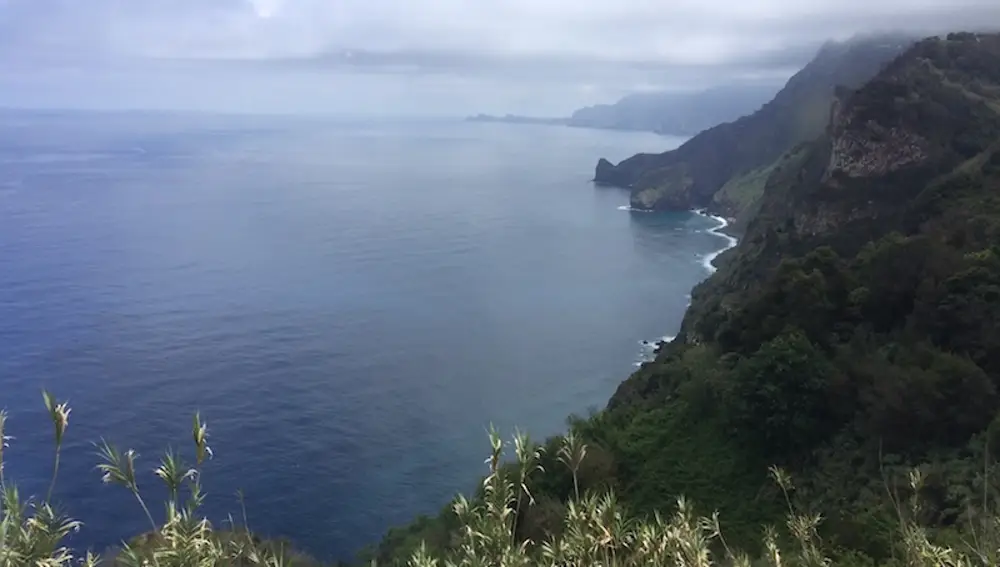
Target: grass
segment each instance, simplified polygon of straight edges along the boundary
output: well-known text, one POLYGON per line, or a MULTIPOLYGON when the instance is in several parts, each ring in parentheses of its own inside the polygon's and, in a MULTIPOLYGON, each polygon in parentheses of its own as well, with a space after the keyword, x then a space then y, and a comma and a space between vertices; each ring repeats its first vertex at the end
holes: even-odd
POLYGON ((735 218, 731 225, 734 229, 742 231, 746 229, 749 223, 756 215, 769 180, 776 171, 789 167, 797 171, 799 167, 796 162, 802 155, 804 149, 803 145, 798 145, 782 155, 772 163, 734 176, 721 187, 713 196, 712 200, 726 215, 735 218))
POLYGON ((230 529, 218 529, 199 513, 203 502, 201 483, 201 467, 212 454, 208 442, 208 428, 197 414, 193 420, 194 463, 188 467, 179 454, 168 449, 153 473, 168 489, 165 521, 159 524, 154 520, 142 495, 137 464, 138 454, 130 449, 123 451, 103 440, 97 447, 98 467, 105 484, 121 486, 131 493, 149 521, 149 531, 135 534, 116 551, 103 557, 92 553, 78 554, 63 544, 66 537, 82 528, 82 523, 63 514, 60 507, 52 502, 52 493, 58 478, 60 453, 71 410, 66 402, 58 402, 49 392, 43 392, 43 400, 54 427, 54 464, 47 494, 43 500, 22 497, 16 486, 3 475, 3 451, 12 439, 7 433, 7 413, 0 412, 0 567, 64 567, 79 565, 86 567, 277 567, 314 565, 311 561, 295 554, 285 546, 263 541, 252 534, 246 527, 230 520, 230 529))
MULTIPOLYGON (((799 513, 794 504, 792 478, 776 467, 768 472, 787 504, 784 526, 761 528, 761 552, 754 558, 729 546, 719 514, 697 515, 692 504, 681 496, 670 511, 658 510, 644 516, 633 514, 611 490, 580 491, 579 470, 588 453, 587 445, 574 435, 564 437, 554 460, 573 477, 573 495, 565 509, 561 528, 536 541, 520 536, 518 528, 525 512, 536 503, 527 479, 542 473, 543 448, 518 432, 509 444, 493 429, 490 433, 489 473, 483 480, 479 498, 458 497, 453 505, 459 526, 449 549, 433 551, 422 544, 406 562, 410 567, 564 567, 575 566, 628 567, 653 566, 706 567, 713 566, 826 567, 832 565, 872 565, 846 554, 837 563, 825 552, 820 535, 821 515, 799 513), (513 447, 513 461, 506 462, 506 451, 513 447)), ((44 500, 23 499, 15 485, 3 476, 3 451, 8 445, 6 412, 0 412, 0 567, 232 567, 314 565, 312 561, 292 552, 287 546, 255 537, 246 525, 245 507, 242 526, 231 519, 232 529, 219 530, 199 513, 202 504, 201 467, 211 455, 207 427, 197 414, 192 427, 194 458, 190 467, 175 451, 167 451, 153 473, 168 489, 166 521, 158 525, 149 514, 139 486, 137 454, 103 442, 97 447, 103 481, 127 489, 146 513, 152 529, 129 540, 114 555, 77 554, 62 543, 69 534, 81 529, 82 523, 61 514, 51 501, 51 492, 59 473, 59 453, 69 422, 70 408, 45 392, 44 400, 55 427, 54 466, 49 491, 44 500)), ((889 492, 898 517, 899 552, 889 565, 901 567, 967 567, 997 565, 1000 560, 1000 517, 985 512, 968 533, 972 536, 949 546, 937 544, 914 518, 919 518, 922 475, 916 470, 909 476, 910 496, 906 502, 889 492)))
POLYGON ((757 202, 763 194, 766 182, 772 171, 780 161, 780 159, 770 165, 752 170, 733 177, 714 194, 713 201, 725 207, 733 216, 737 216, 757 202))

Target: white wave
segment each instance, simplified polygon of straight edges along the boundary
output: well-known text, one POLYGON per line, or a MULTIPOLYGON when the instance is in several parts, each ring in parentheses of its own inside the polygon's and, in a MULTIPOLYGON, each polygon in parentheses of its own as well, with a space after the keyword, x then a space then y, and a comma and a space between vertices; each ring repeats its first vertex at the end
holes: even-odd
MULTIPOLYGON (((734 247, 738 244, 738 239, 721 231, 729 226, 729 221, 725 217, 708 214, 707 209, 701 208, 699 209, 693 209, 692 212, 698 215, 717 221, 718 225, 706 231, 708 233, 722 238, 726 240, 726 245, 722 248, 706 255, 702 257, 702 264, 709 273, 713 273, 717 270, 712 262, 722 253, 734 247)), ((627 205, 617 207, 618 210, 631 212, 644 213, 651 213, 656 211, 644 209, 637 209, 627 205)), ((675 231, 689 230, 682 227, 675 227, 675 231)))
POLYGON ((666 343, 671 342, 677 337, 672 335, 667 335, 651 340, 645 340, 639 341, 640 345, 650 350, 654 350, 662 343, 666 343))
POLYGON ((734 247, 738 244, 738 239, 721 231, 729 226, 729 221, 723 217, 707 214, 704 209, 697 209, 692 212, 716 220, 719 224, 715 227, 709 230, 708 233, 724 238, 727 242, 725 247, 707 255, 702 258, 702 264, 710 273, 714 273, 717 269, 712 262, 722 253, 734 247))
POLYGON ((646 362, 650 362, 654 360, 656 355, 656 351, 662 343, 668 343, 673 341, 677 337, 672 335, 667 335, 651 340, 640 340, 641 350, 638 360, 632 366, 639 367, 646 362))

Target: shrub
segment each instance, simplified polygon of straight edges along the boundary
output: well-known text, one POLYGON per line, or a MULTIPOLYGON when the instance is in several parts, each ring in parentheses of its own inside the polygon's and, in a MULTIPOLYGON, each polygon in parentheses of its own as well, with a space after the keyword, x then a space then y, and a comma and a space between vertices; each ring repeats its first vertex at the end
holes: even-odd
POLYGON ((796 454, 816 445, 832 432, 828 395, 831 376, 835 371, 825 356, 800 331, 789 331, 767 342, 756 352, 738 365, 729 406, 729 412, 735 431, 752 437, 764 452, 773 455, 796 454))

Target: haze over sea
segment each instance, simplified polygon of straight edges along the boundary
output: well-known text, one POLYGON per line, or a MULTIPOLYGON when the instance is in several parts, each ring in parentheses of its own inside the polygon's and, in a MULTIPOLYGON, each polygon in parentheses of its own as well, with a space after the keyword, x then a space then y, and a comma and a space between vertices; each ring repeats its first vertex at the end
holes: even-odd
POLYGON ((51 470, 51 433, 39 392, 45 386, 73 405, 56 498, 86 524, 70 543, 100 550, 144 529, 143 514, 121 487, 101 486, 92 443, 102 438, 139 451, 140 486, 155 503, 164 494, 151 472, 168 443, 190 452, 190 417, 198 409, 208 422, 215 455, 204 474, 210 515, 239 514, 235 491, 245 491, 251 527, 267 535, 284 535, 318 557, 343 559, 419 513, 435 513, 459 490, 472 490, 483 469, 489 423, 509 432, 517 425, 539 439, 563 430, 565 416, 601 406, 647 351, 639 342, 675 333, 693 286, 708 274, 702 260, 727 242, 709 231, 716 221, 692 214, 643 214, 621 211, 628 194, 589 183, 598 156, 619 160, 639 151, 663 151, 681 141, 648 134, 441 121, 380 121, 183 114, 30 112, 0 111, 0 405, 10 411, 7 478, 16 479, 23 493, 44 494, 51 470))

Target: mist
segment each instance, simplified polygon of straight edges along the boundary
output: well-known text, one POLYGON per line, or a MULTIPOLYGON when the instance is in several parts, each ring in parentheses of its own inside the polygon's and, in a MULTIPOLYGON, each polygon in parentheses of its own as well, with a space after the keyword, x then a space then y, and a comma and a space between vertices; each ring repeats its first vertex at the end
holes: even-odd
POLYGON ((781 0, 681 0, 668 5, 650 0, 597 1, 593 0, 505 0, 491 3, 445 0, 420 6, 400 0, 113 0, 0 0, 0 106, 37 108, 160 109, 242 112, 455 116, 480 112, 559 116, 583 106, 641 91, 698 89, 737 82, 780 84, 811 58, 823 41, 879 31, 908 31, 918 35, 962 29, 990 29, 1000 24, 1000 7, 993 0, 823 0, 806 4, 781 0))

